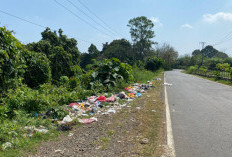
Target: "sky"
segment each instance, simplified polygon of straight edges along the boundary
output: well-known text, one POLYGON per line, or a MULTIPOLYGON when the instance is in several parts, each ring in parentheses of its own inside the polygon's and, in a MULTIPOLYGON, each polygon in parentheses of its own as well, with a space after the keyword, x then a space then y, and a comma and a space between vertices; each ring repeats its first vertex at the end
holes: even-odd
POLYGON ((6 26, 8 30, 13 30, 16 36, 22 43, 26 44, 32 42, 38 42, 41 38, 41 32, 47 27, 57 31, 60 27, 68 37, 77 39, 78 43, 78 47, 81 52, 86 52, 91 43, 95 44, 100 51, 102 48, 102 43, 110 42, 116 39, 124 38, 131 41, 129 30, 127 26, 129 20, 139 16, 145 16, 155 24, 154 30, 156 35, 152 40, 160 44, 167 43, 174 47, 181 57, 186 54, 190 54, 196 49, 202 48, 199 42, 206 42, 206 45, 214 45, 215 48, 232 56, 232 0, 55 0, 0 0, 0 26, 6 26), (5 12, 41 26, 34 25, 3 13, 1 11, 5 12))

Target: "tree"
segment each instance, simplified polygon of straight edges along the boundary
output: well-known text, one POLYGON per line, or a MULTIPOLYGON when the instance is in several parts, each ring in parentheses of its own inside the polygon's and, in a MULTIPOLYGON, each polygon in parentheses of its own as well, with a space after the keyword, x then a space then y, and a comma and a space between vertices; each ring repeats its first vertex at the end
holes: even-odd
POLYGON ((2 91, 7 91, 8 89, 16 87, 20 81, 18 80, 24 76, 25 70, 26 67, 22 52, 24 51, 23 46, 11 33, 13 33, 9 31, 4 27, 0 27, 0 93, 4 92, 2 91))
POLYGON ((59 29, 58 33, 58 35, 56 31, 51 31, 51 29, 50 28, 46 28, 41 34, 42 35, 42 39, 38 42, 37 43, 33 43, 27 44, 27 48, 32 51, 38 52, 46 54, 48 58, 54 52, 54 48, 58 46, 58 47, 62 47, 64 50, 65 51, 72 56, 72 63, 75 64, 79 64, 79 59, 80 53, 77 47, 77 41, 73 38, 69 38, 65 35, 63 35, 63 33, 62 29, 59 29))
POLYGON ((192 52, 192 56, 196 56, 202 53, 201 52, 199 49, 197 49, 192 52))
POLYGON ((112 41, 102 53, 103 53, 103 56, 109 59, 112 58, 118 58, 119 60, 123 62, 127 62, 127 63, 131 61, 132 61, 132 46, 129 41, 128 41, 125 39, 119 39, 121 40, 116 40, 112 41))
POLYGON ((153 22, 145 17, 146 16, 142 16, 140 17, 134 18, 130 20, 127 26, 130 28, 130 32, 133 43, 134 48, 137 53, 138 56, 136 57, 139 59, 143 59, 143 58, 149 51, 154 43, 151 39, 155 37, 154 31, 152 30, 154 26, 153 22))
POLYGON ((26 84, 30 87, 33 88, 37 87, 42 84, 45 83, 49 82, 51 79, 51 73, 50 62, 48 58, 44 54, 40 53, 32 52, 28 51, 24 51, 24 54, 23 54, 27 68, 26 67, 24 79, 26 84))
POLYGON ((49 57, 51 62, 52 76, 53 79, 55 80, 59 80, 61 76, 66 76, 70 77, 72 74, 72 56, 68 53, 61 47, 58 46, 53 49, 55 51, 49 57))
POLYGON ((178 56, 178 52, 172 47, 168 44, 163 44, 162 46, 157 48, 157 50, 160 56, 165 62, 167 64, 168 68, 172 68, 171 67, 175 62, 176 61, 178 56))
POLYGON ((205 47, 205 48, 201 50, 201 54, 202 53, 204 57, 211 58, 215 57, 222 58, 227 58, 228 56, 228 55, 224 53, 217 50, 218 49, 212 48, 214 47, 209 45, 205 47))
POLYGON ((148 70, 155 71, 162 67, 163 67, 164 63, 165 62, 161 59, 156 57, 151 57, 153 58, 148 58, 145 64, 145 68, 148 70))
POLYGON ((92 43, 88 49, 89 54, 93 55, 97 55, 95 56, 99 55, 99 51, 95 45, 93 44, 92 43))

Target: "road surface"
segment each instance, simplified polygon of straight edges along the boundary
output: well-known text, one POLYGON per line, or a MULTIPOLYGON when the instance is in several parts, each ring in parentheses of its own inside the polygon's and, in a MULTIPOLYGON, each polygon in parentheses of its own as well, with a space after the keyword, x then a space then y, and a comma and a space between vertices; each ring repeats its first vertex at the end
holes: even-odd
POLYGON ((166 81, 168 83, 172 83, 172 86, 167 86, 167 92, 171 115, 173 133, 176 155, 178 157, 232 157, 232 87, 224 85, 190 75, 182 73, 178 70, 174 70, 165 73, 166 81))

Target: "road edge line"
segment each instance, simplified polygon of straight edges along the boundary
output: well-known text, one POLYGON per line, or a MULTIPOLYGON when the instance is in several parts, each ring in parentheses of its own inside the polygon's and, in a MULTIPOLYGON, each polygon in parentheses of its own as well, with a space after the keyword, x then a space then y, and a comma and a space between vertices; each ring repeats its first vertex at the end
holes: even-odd
MULTIPOLYGON (((169 148, 171 152, 170 152, 173 157, 176 157, 175 150, 173 135, 172 126, 171 118, 170 114, 170 110, 168 102, 168 97, 167 93, 166 86, 164 86, 165 99, 166 113, 166 119, 167 135, 167 145, 169 148)), ((164 82, 166 82, 165 75, 164 73, 164 82)))

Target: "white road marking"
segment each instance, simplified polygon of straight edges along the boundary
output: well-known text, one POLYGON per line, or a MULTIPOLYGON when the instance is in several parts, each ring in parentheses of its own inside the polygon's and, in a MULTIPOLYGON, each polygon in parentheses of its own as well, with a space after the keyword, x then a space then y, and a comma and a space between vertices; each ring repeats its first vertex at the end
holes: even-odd
MULTIPOLYGON (((173 135, 172 129, 172 125, 171 121, 170 112, 168 101, 167 90, 166 91, 166 86, 164 86, 165 97, 166 113, 166 118, 167 134, 167 144, 171 152, 170 152, 173 157, 176 157, 175 150, 173 135)), ((165 78, 165 74, 164 77, 164 82, 166 82, 165 78)))

